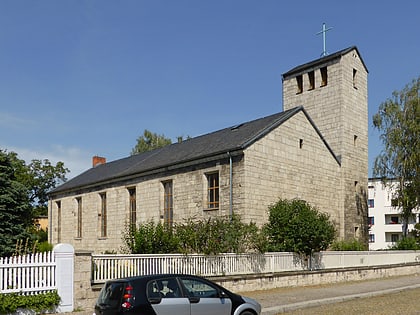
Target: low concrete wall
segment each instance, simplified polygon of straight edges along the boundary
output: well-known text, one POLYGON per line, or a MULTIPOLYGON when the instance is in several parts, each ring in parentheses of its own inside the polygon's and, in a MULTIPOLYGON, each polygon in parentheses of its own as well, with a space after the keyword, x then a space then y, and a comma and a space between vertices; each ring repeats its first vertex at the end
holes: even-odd
POLYGON ((412 263, 414 264, 394 265, 389 265, 370 267, 365 267, 321 270, 294 272, 285 272, 270 274, 262 274, 248 275, 245 277, 236 276, 224 277, 214 277, 210 279, 214 281, 230 290, 237 292, 242 292, 260 290, 266 290, 275 288, 317 285, 351 281, 357 281, 415 274, 420 274, 420 263, 412 263))
MULTIPOLYGON (((208 278, 234 292, 241 292, 272 289, 282 287, 304 286, 349 281, 355 281, 414 274, 420 274, 420 263, 415 263, 411 264, 389 265, 370 267, 347 268, 294 272, 286 272, 266 274, 256 274, 241 276, 215 277, 208 278)), ((92 263, 91 253, 79 251, 75 253, 74 273, 74 306, 75 310, 84 310, 88 311, 92 310, 101 288, 101 285, 92 286, 90 282, 91 277, 92 263)))

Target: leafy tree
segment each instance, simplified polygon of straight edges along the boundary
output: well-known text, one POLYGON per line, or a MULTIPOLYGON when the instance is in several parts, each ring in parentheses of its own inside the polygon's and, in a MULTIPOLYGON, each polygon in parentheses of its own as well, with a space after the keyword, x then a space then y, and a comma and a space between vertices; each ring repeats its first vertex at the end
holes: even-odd
POLYGON ((48 192, 66 179, 65 175, 69 170, 65 168, 63 162, 59 162, 55 165, 52 165, 49 160, 32 160, 30 164, 26 165, 25 161, 21 160, 15 152, 7 152, 0 149, 0 159, 1 163, 0 174, 0 242, 4 245, 3 250, 0 249, 0 254, 10 255, 16 251, 19 242, 31 243, 25 248, 32 248, 32 242, 36 241, 41 242, 46 241, 45 234, 35 231, 33 224, 33 217, 41 215, 47 215, 48 192))
POLYGON ((413 217, 413 209, 420 204, 420 111, 420 77, 415 79, 402 90, 393 92, 392 97, 381 104, 378 111, 373 117, 373 126, 381 132, 380 138, 384 146, 384 148, 376 158, 373 171, 374 175, 383 178, 384 182, 388 179, 396 179, 397 183, 394 197, 393 204, 401 209, 403 224, 403 237, 407 236, 409 220, 413 217))
POLYGON ((133 155, 149 151, 168 145, 172 143, 170 139, 164 137, 166 136, 162 135, 159 135, 148 130, 144 130, 143 135, 141 136, 137 139, 137 143, 133 149, 132 148, 131 155, 133 155))
POLYGON ((34 210, 34 216, 47 215, 48 209, 47 210, 48 198, 48 192, 67 180, 66 175, 69 171, 68 169, 64 167, 64 163, 60 161, 54 165, 47 159, 42 160, 34 159, 29 164, 21 168, 17 175, 19 181, 27 187, 29 191, 29 198, 34 210))
POLYGON ((0 149, 0 257, 12 255, 15 249, 15 246, 18 240, 26 239, 29 237, 28 228, 32 223, 32 218, 31 207, 27 187, 17 179, 16 174, 17 170, 25 164, 16 158, 16 153, 7 153, 0 149))
POLYGON ((269 251, 285 251, 294 252, 308 256, 328 248, 335 238, 335 229, 334 224, 330 222, 328 214, 322 213, 305 201, 297 199, 289 200, 280 199, 278 202, 269 208, 269 222, 264 226, 268 237, 269 251))

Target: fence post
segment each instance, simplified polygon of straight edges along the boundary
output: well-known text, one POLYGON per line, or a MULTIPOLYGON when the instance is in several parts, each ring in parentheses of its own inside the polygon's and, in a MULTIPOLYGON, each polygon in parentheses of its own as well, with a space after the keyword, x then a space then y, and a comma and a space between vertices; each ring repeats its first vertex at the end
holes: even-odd
POLYGON ((53 248, 54 252, 56 264, 56 269, 55 274, 57 286, 57 290, 60 297, 61 297, 61 301, 57 309, 58 312, 72 312, 74 307, 73 303, 74 289, 73 291, 74 275, 74 248, 69 244, 58 244, 53 248))

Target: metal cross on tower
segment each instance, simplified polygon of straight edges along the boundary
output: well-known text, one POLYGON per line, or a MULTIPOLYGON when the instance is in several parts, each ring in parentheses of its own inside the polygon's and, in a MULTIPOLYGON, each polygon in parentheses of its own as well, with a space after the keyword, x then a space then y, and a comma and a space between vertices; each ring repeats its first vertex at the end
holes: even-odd
POLYGON ((328 55, 328 52, 326 50, 326 32, 332 29, 333 28, 326 28, 326 24, 324 23, 323 22, 322 31, 319 32, 315 35, 323 34, 323 53, 321 55, 322 57, 328 55))

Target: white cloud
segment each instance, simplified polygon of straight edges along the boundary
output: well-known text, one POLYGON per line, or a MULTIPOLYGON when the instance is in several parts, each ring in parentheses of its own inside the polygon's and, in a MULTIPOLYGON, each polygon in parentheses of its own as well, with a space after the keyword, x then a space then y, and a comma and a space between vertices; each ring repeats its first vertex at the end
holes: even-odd
POLYGON ((36 125, 36 121, 20 117, 9 113, 1 112, 0 113, 0 127, 11 128, 15 128, 13 129, 24 127, 32 126, 36 125))

